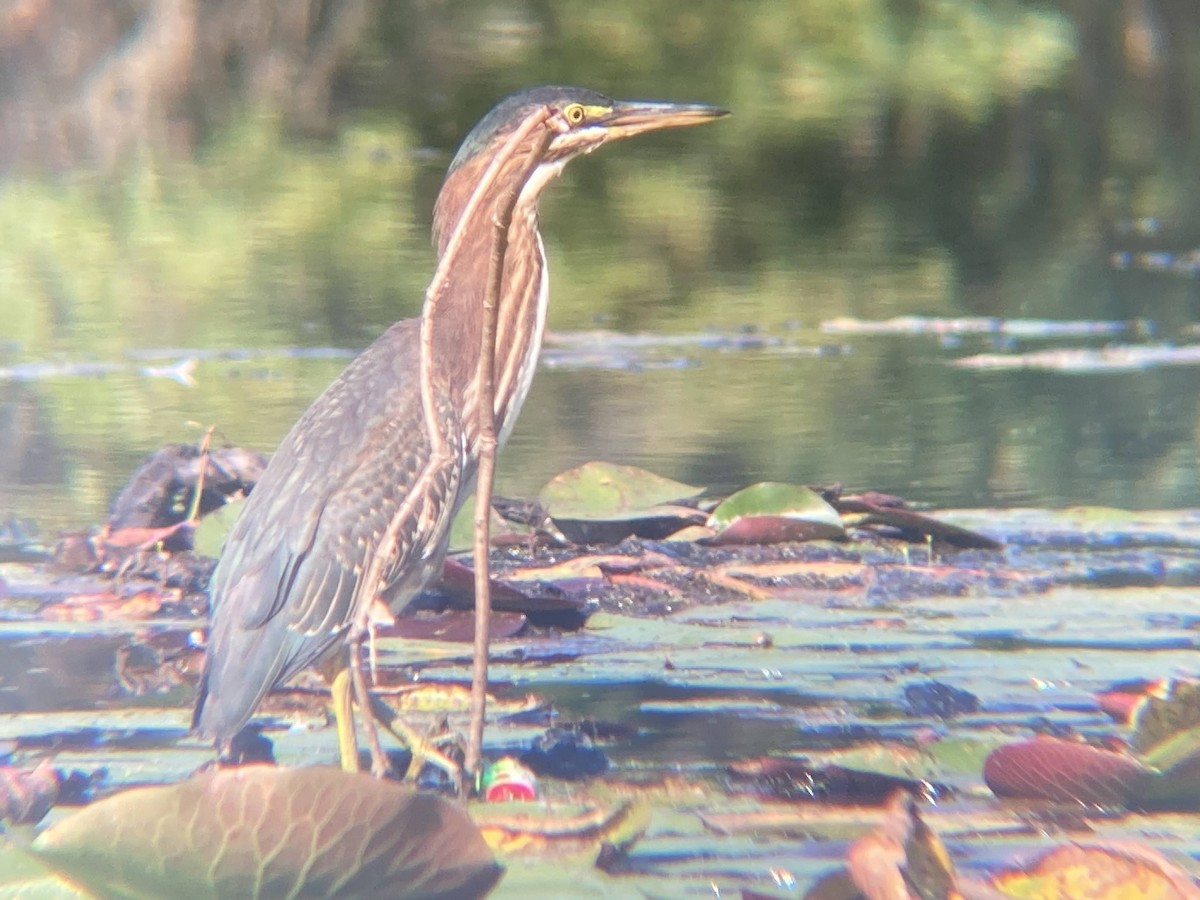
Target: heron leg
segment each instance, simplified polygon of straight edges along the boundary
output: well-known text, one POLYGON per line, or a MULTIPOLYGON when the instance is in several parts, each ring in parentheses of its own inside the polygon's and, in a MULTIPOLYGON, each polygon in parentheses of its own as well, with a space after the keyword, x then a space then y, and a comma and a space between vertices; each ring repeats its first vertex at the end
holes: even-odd
POLYGON ((341 668, 331 681, 332 702, 337 730, 340 760, 343 772, 359 772, 358 747, 354 723, 352 697, 353 686, 349 668, 341 668))
POLYGON ((436 741, 420 735, 413 729, 405 724, 397 713, 377 697, 371 697, 371 714, 383 728, 408 747, 413 757, 405 776, 405 780, 415 780, 427 762, 446 773, 455 787, 457 793, 462 794, 463 785, 462 780, 463 774, 461 766, 447 755, 437 748, 436 741))
POLYGON ((373 699, 367 687, 363 665, 363 647, 365 632, 352 635, 350 646, 350 671, 356 700, 363 713, 363 727, 366 734, 371 758, 371 772, 375 777, 384 778, 391 770, 391 765, 382 747, 379 737, 376 718, 372 712, 373 699))

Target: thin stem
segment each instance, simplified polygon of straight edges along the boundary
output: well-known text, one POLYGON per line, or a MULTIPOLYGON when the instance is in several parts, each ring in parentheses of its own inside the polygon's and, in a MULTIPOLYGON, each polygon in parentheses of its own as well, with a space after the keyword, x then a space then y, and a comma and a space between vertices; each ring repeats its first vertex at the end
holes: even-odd
MULTIPOLYGON (((546 127, 539 136, 521 171, 501 198, 495 211, 494 227, 495 231, 490 257, 477 376, 479 382, 478 399, 479 428, 474 537, 475 622, 470 719, 465 768, 470 777, 478 774, 481 762, 487 694, 490 634, 490 514, 497 445, 495 426, 494 373, 497 325, 510 226, 521 191, 543 158, 554 135, 554 127, 546 127)), ((555 113, 549 108, 543 107, 524 121, 513 137, 518 141, 538 127, 549 122, 555 113)))

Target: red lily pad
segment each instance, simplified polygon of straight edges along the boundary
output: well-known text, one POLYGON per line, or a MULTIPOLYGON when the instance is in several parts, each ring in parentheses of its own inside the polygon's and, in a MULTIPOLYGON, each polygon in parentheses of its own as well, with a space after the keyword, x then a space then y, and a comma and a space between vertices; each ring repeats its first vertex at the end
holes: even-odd
POLYGON ((983 772, 985 782, 996 796, 1101 805, 1127 806, 1143 795, 1156 773, 1133 756, 1049 736, 1040 736, 1034 739, 997 748, 987 757, 983 772))
MULTIPOLYGON (((553 583, 531 580, 515 581, 492 578, 489 583, 492 610, 529 614, 543 612, 577 612, 583 607, 583 600, 559 588, 553 583)), ((475 588, 473 568, 455 560, 449 559, 444 562, 442 578, 438 586, 450 599, 467 608, 473 608, 475 588)))

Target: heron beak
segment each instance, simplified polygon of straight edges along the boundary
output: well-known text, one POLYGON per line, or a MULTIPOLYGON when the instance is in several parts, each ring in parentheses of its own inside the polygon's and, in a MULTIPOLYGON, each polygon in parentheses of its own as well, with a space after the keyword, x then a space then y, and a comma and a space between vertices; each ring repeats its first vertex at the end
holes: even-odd
POLYGON ((658 102, 619 101, 614 104, 610 115, 601 123, 610 138, 624 138, 647 132, 666 128, 696 125, 729 115, 729 110, 707 105, 658 102))

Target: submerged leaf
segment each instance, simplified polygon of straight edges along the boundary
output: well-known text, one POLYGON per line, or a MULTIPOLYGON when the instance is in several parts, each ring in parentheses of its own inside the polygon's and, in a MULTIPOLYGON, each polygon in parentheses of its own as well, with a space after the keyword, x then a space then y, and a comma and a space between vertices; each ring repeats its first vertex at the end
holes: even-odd
POLYGON ((484 896, 502 874, 476 826, 461 808, 442 798, 404 786, 330 768, 281 769, 255 766, 207 773, 175 785, 130 790, 91 805, 40 835, 31 848, 47 865, 86 889, 106 897, 262 897, 299 896, 456 898, 484 896))
POLYGON ((839 514, 817 493, 806 487, 779 483, 763 482, 737 492, 718 505, 709 518, 708 526, 717 532, 711 543, 774 543, 844 537, 844 531, 839 514))

